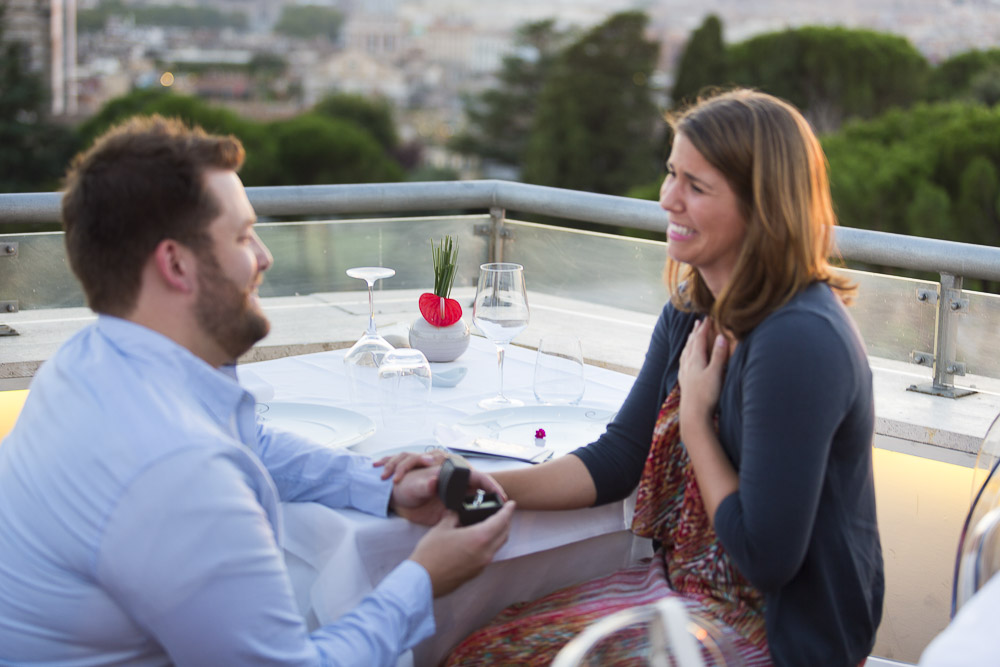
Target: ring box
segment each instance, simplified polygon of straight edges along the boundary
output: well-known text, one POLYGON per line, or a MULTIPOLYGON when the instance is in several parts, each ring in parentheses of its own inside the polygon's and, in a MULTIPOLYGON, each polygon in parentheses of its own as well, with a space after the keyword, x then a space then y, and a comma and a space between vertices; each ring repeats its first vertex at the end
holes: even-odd
POLYGON ((452 459, 446 459, 441 467, 438 483, 438 494, 445 506, 458 514, 461 526, 467 526, 482 521, 498 511, 503 505, 502 499, 495 493, 479 490, 473 493, 469 493, 468 488, 471 471, 463 462, 452 459))

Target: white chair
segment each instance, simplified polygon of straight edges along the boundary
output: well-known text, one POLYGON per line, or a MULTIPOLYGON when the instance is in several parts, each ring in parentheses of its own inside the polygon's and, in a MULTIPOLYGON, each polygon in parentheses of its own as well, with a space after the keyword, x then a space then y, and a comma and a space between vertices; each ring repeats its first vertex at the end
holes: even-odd
POLYGON ((980 448, 973 473, 972 503, 960 537, 955 569, 951 612, 952 616, 1000 569, 1000 476, 1000 415, 990 426, 980 448))
POLYGON ((602 665, 600 658, 594 651, 603 641, 614 641, 614 636, 624 631, 638 629, 646 633, 649 645, 648 665, 655 667, 704 667, 706 653, 713 665, 739 665, 740 661, 731 645, 712 622, 697 615, 689 615, 679 599, 667 597, 655 603, 623 610, 595 622, 567 643, 552 662, 552 667, 581 667, 585 665, 602 665))

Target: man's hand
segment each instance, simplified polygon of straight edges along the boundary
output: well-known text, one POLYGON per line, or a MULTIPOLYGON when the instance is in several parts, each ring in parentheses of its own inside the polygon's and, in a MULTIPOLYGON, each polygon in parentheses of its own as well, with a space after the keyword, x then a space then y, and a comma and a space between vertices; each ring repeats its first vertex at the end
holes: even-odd
POLYGON ((434 525, 440 521, 445 512, 445 508, 437 493, 437 486, 440 466, 414 469, 400 479, 394 480, 389 506, 391 510, 413 522, 425 525, 434 525))
POLYGON ((417 544, 410 558, 425 568, 430 576, 434 598, 446 595, 471 578, 479 574, 492 559, 498 549, 506 542, 515 505, 514 501, 509 501, 495 514, 481 522, 467 527, 458 527, 458 516, 449 510, 423 537, 417 544))
POLYGON ((385 480, 394 475, 396 482, 402 480, 406 473, 413 468, 439 466, 448 458, 461 458, 442 449, 436 448, 423 453, 405 452, 399 454, 383 457, 373 463, 374 467, 383 467, 381 479, 385 480))
MULTIPOLYGON (((427 454, 406 453, 381 459, 375 462, 374 466, 385 466, 382 479, 394 476, 394 485, 390 501, 390 509, 412 522, 432 526, 442 518, 445 509, 437 494, 437 485, 441 464, 448 457, 461 458, 447 453, 442 450, 434 450, 427 454)), ((507 501, 507 496, 500 484, 491 476, 470 467, 469 492, 481 489, 495 493, 503 500, 507 501)))

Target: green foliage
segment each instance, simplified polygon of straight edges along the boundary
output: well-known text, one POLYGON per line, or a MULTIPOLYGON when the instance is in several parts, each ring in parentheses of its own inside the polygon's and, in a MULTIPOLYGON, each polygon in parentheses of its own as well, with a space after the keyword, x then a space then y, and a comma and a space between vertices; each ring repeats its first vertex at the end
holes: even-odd
POLYGON ((286 5, 274 30, 279 33, 294 37, 302 38, 325 37, 331 41, 337 41, 343 21, 343 15, 335 9, 314 5, 286 5))
POLYGON ((1000 102, 1000 65, 992 65, 979 72, 971 78, 969 85, 969 93, 972 99, 987 105, 992 106, 1000 102))
POLYGON ((1000 221, 997 214, 997 201, 1000 194, 1000 184, 995 163, 983 155, 978 155, 969 162, 961 172, 957 196, 954 207, 956 220, 966 228, 971 237, 978 239, 978 243, 993 245, 1000 245, 1000 221))
POLYGON ((374 138, 354 123, 309 113, 288 120, 274 123, 268 132, 274 139, 276 165, 281 165, 280 173, 274 174, 274 185, 295 185, 339 183, 390 182, 403 180, 402 168, 386 154, 374 138))
POLYGON ((68 160, 75 148, 74 138, 69 130, 52 122, 48 113, 49 100, 41 79, 29 71, 24 46, 16 42, 4 42, 4 7, 0 6, 0 110, 0 192, 20 192, 56 189, 68 160))
POLYGON ((659 117, 647 84, 658 54, 658 44, 645 38, 648 17, 640 12, 624 12, 613 16, 587 33, 560 54, 543 86, 524 160, 524 179, 532 183, 610 194, 621 194, 634 184, 648 181, 656 175, 658 158, 651 148, 659 117))
POLYGON ((958 54, 940 63, 931 73, 928 85, 928 99, 932 101, 954 100, 974 97, 972 89, 974 80, 979 76, 990 70, 996 71, 1000 66, 1000 49, 974 50, 958 54))
POLYGON ((274 180, 273 143, 262 126, 222 107, 211 105, 195 97, 174 94, 158 88, 139 90, 110 101, 96 114, 82 124, 77 132, 83 146, 87 147, 110 127, 134 115, 160 115, 180 118, 190 125, 197 125, 212 133, 231 134, 240 139, 247 151, 247 158, 241 173, 242 180, 248 185, 268 185, 274 180))
POLYGON ((247 28, 247 15, 241 12, 224 13, 212 8, 177 4, 171 5, 125 6, 121 0, 102 0, 95 8, 80 10, 77 15, 79 31, 84 32, 102 30, 111 16, 132 16, 137 25, 149 25, 217 29, 228 27, 243 29, 247 28))
POLYGON ((710 14, 697 29, 692 32, 679 62, 671 95, 675 107, 694 101, 702 90, 707 87, 724 85, 727 81, 726 47, 723 42, 722 24, 717 15, 710 14))
POLYGON ((929 65, 922 55, 903 37, 871 31, 812 26, 757 36, 728 48, 729 80, 736 84, 754 87, 786 99, 800 108, 819 132, 835 129, 845 120, 854 117, 871 118, 894 106, 906 107, 924 98, 929 65))
POLYGON ((438 167, 427 165, 420 165, 409 171, 406 177, 406 181, 415 182, 451 181, 460 180, 460 174, 454 169, 447 167, 438 167))
POLYGON ((381 144, 385 150, 392 151, 397 147, 398 141, 392 109, 388 102, 380 99, 376 100, 352 94, 334 93, 324 98, 316 104, 313 110, 317 114, 340 120, 352 122, 364 129, 381 144))
POLYGON ((662 179, 657 181, 633 186, 626 192, 625 196, 633 198, 655 201, 659 201, 661 181, 662 179))
POLYGON ((466 100, 467 129, 452 139, 451 148, 461 153, 476 155, 508 166, 519 167, 523 161, 543 86, 560 51, 568 41, 570 33, 556 29, 554 19, 522 25, 516 32, 514 54, 506 56, 497 75, 498 86, 466 100))
POLYGON ((79 132, 87 144, 114 124, 136 114, 150 115, 155 113, 180 118, 188 124, 202 126, 207 132, 236 135, 246 147, 247 158, 240 175, 246 185, 296 185, 338 183, 384 182, 403 180, 403 171, 370 133, 353 121, 332 118, 316 113, 310 113, 286 120, 263 124, 252 121, 222 107, 209 105, 199 99, 159 90, 141 90, 111 101, 97 114, 80 127, 79 132))
POLYGON ((457 242, 450 236, 444 236, 437 245, 431 239, 432 262, 435 276, 433 293, 437 296, 443 298, 449 298, 453 284, 457 265, 459 248, 457 242))
POLYGON ((1000 245, 1000 217, 996 208, 1000 193, 1000 109, 971 104, 946 103, 932 105, 920 104, 908 110, 895 109, 876 119, 846 125, 840 132, 824 137, 823 144, 829 160, 833 197, 840 220, 843 225, 973 243, 1000 245))

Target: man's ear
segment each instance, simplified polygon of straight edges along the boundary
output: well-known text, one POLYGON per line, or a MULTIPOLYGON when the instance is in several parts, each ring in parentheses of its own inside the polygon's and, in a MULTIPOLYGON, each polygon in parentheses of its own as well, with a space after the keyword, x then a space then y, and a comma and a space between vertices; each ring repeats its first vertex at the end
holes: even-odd
POLYGON ((197 263, 193 252, 186 246, 172 239, 165 239, 156 246, 152 257, 152 261, 156 274, 168 289, 176 290, 185 293, 190 293, 195 290, 197 282, 197 263))

